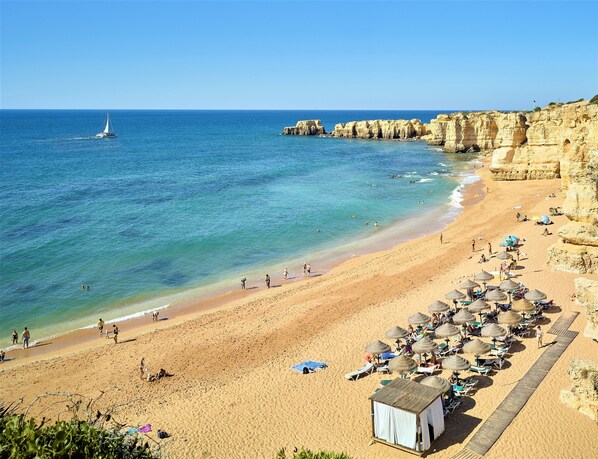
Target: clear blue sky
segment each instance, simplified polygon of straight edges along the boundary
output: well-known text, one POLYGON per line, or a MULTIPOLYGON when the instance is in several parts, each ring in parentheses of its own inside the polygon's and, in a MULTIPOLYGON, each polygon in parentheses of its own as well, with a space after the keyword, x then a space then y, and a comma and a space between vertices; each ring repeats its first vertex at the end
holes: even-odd
POLYGON ((531 109, 535 99, 538 104, 590 97, 598 92, 598 2, 512 2, 340 1, 220 2, 183 1, 179 2, 1 1, 1 108, 61 108, 320 109, 531 109))

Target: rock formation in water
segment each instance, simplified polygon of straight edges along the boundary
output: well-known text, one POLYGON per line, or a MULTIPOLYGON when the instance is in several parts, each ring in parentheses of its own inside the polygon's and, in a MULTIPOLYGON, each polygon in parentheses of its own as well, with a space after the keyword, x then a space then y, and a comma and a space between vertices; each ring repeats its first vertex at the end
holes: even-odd
POLYGON ((283 130, 283 135, 303 135, 307 136, 322 135, 326 134, 325 129, 320 120, 305 120, 297 122, 296 126, 292 127, 285 127, 283 130))
POLYGON ((409 139, 418 138, 422 136, 426 133, 426 129, 419 119, 414 119, 410 120, 378 120, 356 121, 345 123, 336 124, 331 135, 335 137, 371 139, 409 139))
MULTIPOLYGON (((579 359, 573 359, 570 363, 568 372, 573 384, 570 389, 562 390, 560 396, 562 403, 585 414, 598 423, 598 366, 595 362, 579 359)), ((586 309, 586 316, 588 323, 585 330, 584 335, 598 341, 598 281, 578 277, 575 281, 577 303, 586 309)), ((592 346, 598 346, 595 342, 592 346)))

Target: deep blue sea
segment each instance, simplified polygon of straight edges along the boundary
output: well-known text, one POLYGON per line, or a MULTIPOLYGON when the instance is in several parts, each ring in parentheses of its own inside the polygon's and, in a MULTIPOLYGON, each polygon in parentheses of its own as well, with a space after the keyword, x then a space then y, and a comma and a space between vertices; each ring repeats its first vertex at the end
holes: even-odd
POLYGON ((383 111, 110 111, 116 139, 97 139, 92 136, 104 128, 105 111, 1 111, 0 116, 1 165, 0 196, 0 343, 8 343, 11 330, 29 326, 33 339, 95 323, 100 316, 106 320, 171 302, 161 297, 215 284, 225 289, 238 288, 238 278, 248 276, 250 283, 266 272, 277 278, 287 264, 292 274, 299 272, 298 260, 308 260, 319 251, 366 238, 378 230, 391 227, 400 232, 402 222, 420 221, 422 228, 430 228, 430 215, 445 215, 468 166, 464 156, 447 154, 419 142, 372 141, 280 136, 281 129, 301 119, 321 119, 329 132, 337 122, 366 119, 419 118, 426 123, 440 112, 383 111), (79 290, 82 283, 91 286, 89 291, 79 290))

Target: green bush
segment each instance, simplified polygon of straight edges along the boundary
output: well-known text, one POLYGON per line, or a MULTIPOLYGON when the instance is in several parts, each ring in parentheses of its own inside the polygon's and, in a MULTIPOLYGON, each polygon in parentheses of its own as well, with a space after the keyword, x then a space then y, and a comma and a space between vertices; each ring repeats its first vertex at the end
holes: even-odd
POLYGON ((598 104, 598 93, 597 95, 593 96, 591 100, 590 99, 590 104, 598 104))
POLYGON ((581 99, 566 102, 566 104, 576 103, 581 102, 585 100, 584 98, 579 98, 581 99))
POLYGON ((541 107, 537 106, 535 107, 534 107, 533 111, 536 112, 537 112, 541 111, 541 107))
POLYGON ((129 436, 117 430, 108 430, 96 427, 85 421, 74 420, 68 421, 60 421, 52 425, 46 425, 45 419, 39 423, 34 419, 25 420, 24 415, 5 414, 0 419, 0 458, 14 459, 87 458, 110 459, 114 458, 139 459, 152 459, 158 457, 141 438, 129 436))
POLYGON ((283 447, 277 454, 276 459, 353 459, 344 453, 328 452, 324 451, 320 451, 316 453, 309 450, 303 448, 299 451, 295 450, 292 456, 287 456, 286 452, 283 447))

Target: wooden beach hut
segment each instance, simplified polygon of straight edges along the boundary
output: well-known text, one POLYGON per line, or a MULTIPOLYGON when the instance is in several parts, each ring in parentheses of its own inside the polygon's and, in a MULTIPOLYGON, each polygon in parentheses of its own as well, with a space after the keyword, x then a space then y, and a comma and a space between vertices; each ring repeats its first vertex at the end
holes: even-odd
POLYGON ((405 451, 421 455, 430 448, 432 442, 444 432, 444 416, 442 398, 442 390, 417 383, 406 379, 398 378, 369 397, 371 401, 372 431, 373 440, 405 451))

